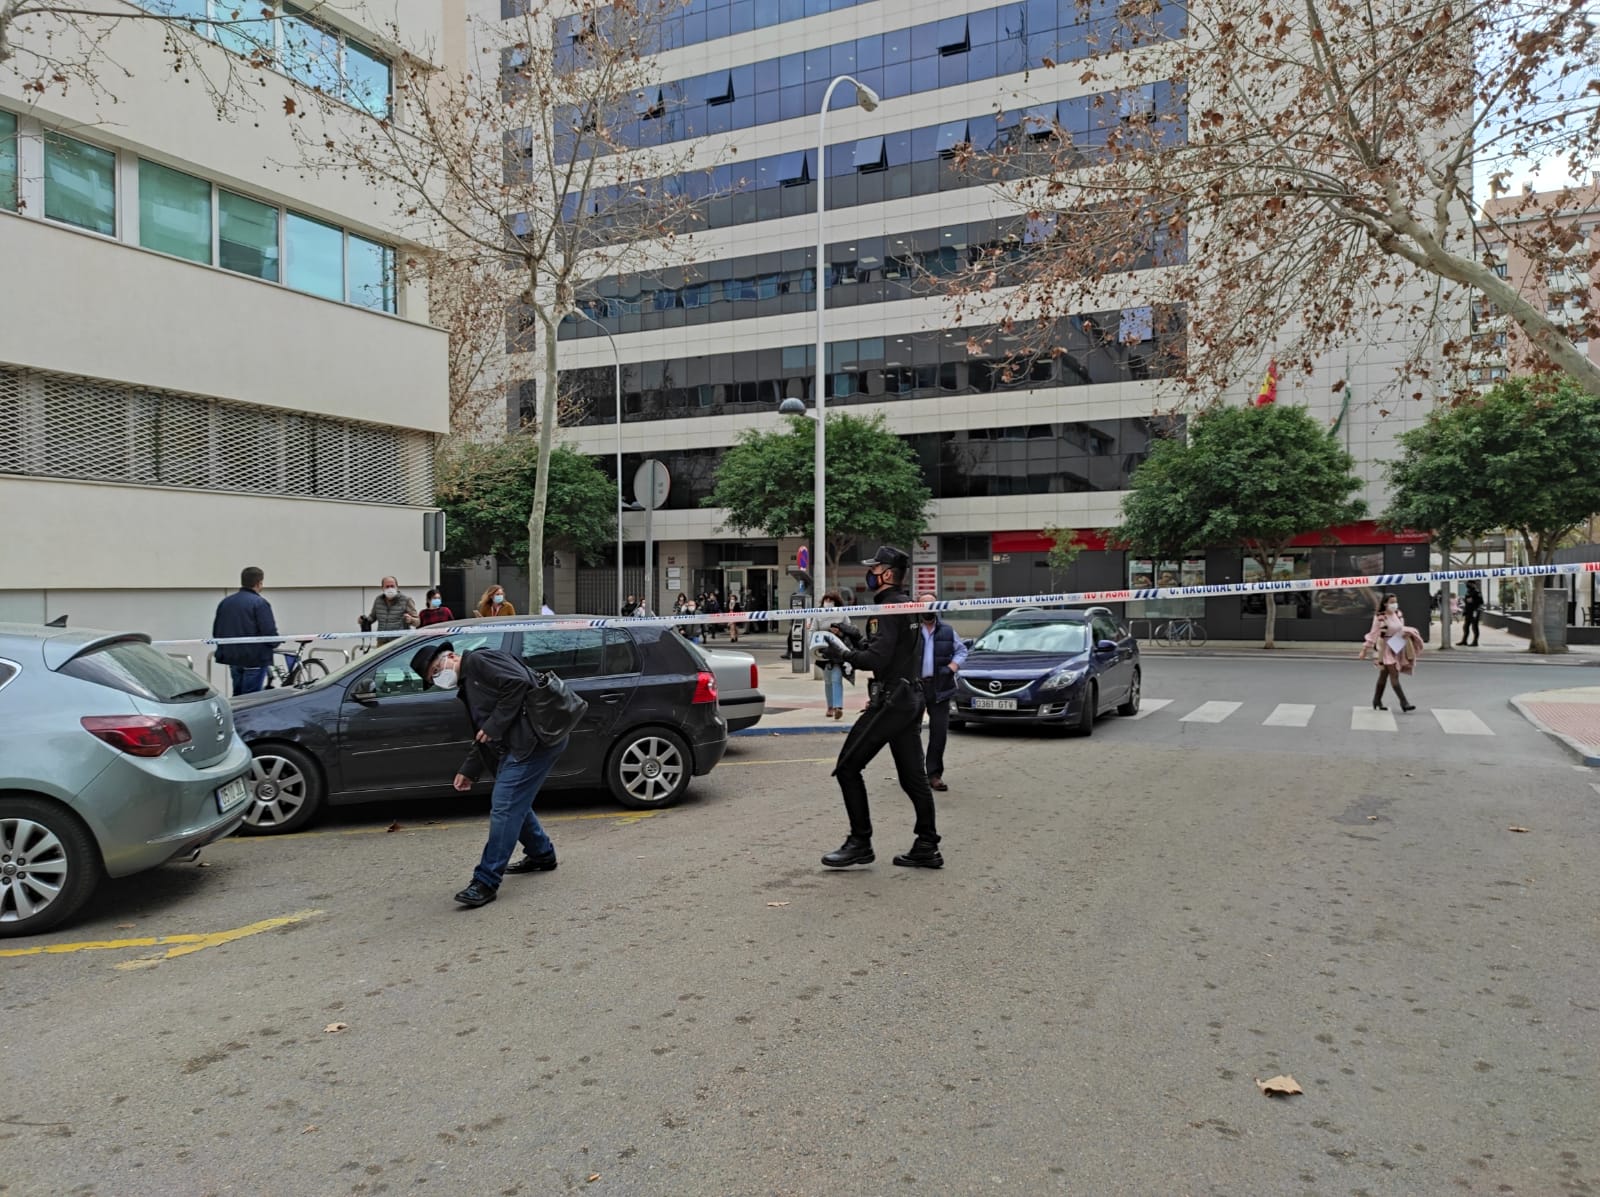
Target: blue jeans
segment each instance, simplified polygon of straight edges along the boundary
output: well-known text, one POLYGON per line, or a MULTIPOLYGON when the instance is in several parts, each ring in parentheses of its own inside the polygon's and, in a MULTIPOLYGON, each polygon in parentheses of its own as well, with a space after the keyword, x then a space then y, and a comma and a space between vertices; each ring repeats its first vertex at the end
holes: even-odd
POLYGON ((837 667, 824 668, 823 673, 826 701, 828 707, 842 709, 843 701, 843 670, 837 667))
POLYGON ((233 695, 240 695, 258 692, 264 688, 268 670, 267 666, 255 667, 229 665, 233 695))
POLYGON ((529 855, 544 856, 554 854, 554 846, 532 810, 534 800, 556 761, 568 745, 569 737, 556 744, 538 749, 522 762, 504 757, 499 764, 491 797, 489 833, 480 861, 473 873, 473 880, 489 888, 498 888, 515 847, 519 840, 529 855))

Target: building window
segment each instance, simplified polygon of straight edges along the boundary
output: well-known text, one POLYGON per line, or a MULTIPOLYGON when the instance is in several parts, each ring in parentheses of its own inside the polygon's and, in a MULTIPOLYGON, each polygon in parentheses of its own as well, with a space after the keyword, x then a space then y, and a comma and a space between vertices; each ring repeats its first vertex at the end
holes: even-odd
POLYGON ((219 228, 219 265, 226 269, 257 278, 275 282, 279 281, 278 208, 219 189, 218 196, 219 228))
POLYGON ((45 218, 110 236, 115 235, 115 156, 112 152, 78 140, 49 133, 45 137, 44 154, 45 218))
POLYGON ((141 246, 188 260, 210 265, 212 261, 212 188, 209 182, 142 159, 139 163, 139 234, 141 246))
POLYGON ((0 111, 0 209, 16 212, 17 208, 17 189, 18 165, 16 136, 17 118, 9 112, 0 111))
POLYGON ((343 232, 338 228, 289 211, 285 219, 285 281, 291 288, 328 299, 344 300, 343 232))
POLYGON ((390 247, 352 234, 348 236, 347 263, 349 302, 372 310, 393 313, 397 310, 396 295, 395 251, 390 247))

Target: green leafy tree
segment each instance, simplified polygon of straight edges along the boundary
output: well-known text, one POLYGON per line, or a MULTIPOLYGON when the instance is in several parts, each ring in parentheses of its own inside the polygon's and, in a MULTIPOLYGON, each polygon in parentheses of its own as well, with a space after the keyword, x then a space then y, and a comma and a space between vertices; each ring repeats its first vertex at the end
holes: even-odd
MULTIPOLYGON (((446 514, 446 559, 452 562, 487 555, 526 566, 528 562, 527 515, 535 488, 540 447, 537 437, 519 435, 492 442, 456 442, 445 451, 436 466, 436 501, 446 514)), ((590 557, 614 537, 616 492, 612 479, 590 458, 562 445, 550 451, 549 501, 544 524, 546 546, 590 557)))
POLYGON ((1052 543, 1046 558, 1051 577, 1052 588, 1059 588, 1064 585, 1067 572, 1082 550, 1082 545, 1077 539, 1076 529, 1046 525, 1041 534, 1052 543))
MULTIPOLYGON (((1560 542, 1600 510, 1600 399, 1565 377, 1511 378, 1475 400, 1433 412, 1424 425, 1400 436, 1401 456, 1388 468, 1394 496, 1383 520, 1389 525, 1433 530, 1439 540, 1476 539, 1502 528, 1519 537, 1531 564, 1549 564, 1560 542)), ((1530 652, 1549 652, 1543 626, 1545 587, 1537 582, 1532 589, 1530 652)))
MULTIPOLYGON (((1110 534, 1142 556, 1168 557, 1211 546, 1238 546, 1259 564, 1267 578, 1273 577, 1278 562, 1293 539, 1302 534, 1352 522, 1365 515, 1365 502, 1352 496, 1363 485, 1354 474, 1354 461, 1324 426, 1301 408, 1276 403, 1265 407, 1210 408, 1191 420, 1186 441, 1173 439, 1156 442, 1147 460, 1136 470, 1122 508, 1122 523, 1110 534)), ((1267 602, 1264 648, 1275 648, 1275 602, 1267 602)))
MULTIPOLYGON (((879 543, 906 545, 926 528, 926 508, 931 496, 911 448, 887 428, 881 414, 868 418, 840 413, 826 417, 826 503, 827 533, 826 556, 830 577, 837 577, 841 554, 857 542, 874 547, 879 543)), ((714 493, 702 501, 705 506, 727 508, 726 527, 740 533, 755 531, 774 538, 811 535, 814 512, 814 427, 808 418, 790 417, 787 428, 775 431, 747 431, 721 460, 714 493)))

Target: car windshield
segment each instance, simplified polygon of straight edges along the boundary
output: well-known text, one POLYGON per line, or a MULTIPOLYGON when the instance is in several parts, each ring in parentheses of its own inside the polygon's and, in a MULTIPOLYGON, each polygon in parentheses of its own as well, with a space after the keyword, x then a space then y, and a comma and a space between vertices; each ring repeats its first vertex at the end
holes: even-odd
POLYGON ((99 645, 74 657, 60 668, 59 673, 153 701, 164 703, 197 701, 210 697, 212 692, 208 684, 196 674, 142 640, 124 640, 99 645))
POLYGON ((1088 625, 1076 622, 1038 622, 1034 621, 1009 623, 1003 620, 991 627, 978 638, 973 646, 974 651, 1010 653, 1035 653, 1072 654, 1084 651, 1088 644, 1088 625))

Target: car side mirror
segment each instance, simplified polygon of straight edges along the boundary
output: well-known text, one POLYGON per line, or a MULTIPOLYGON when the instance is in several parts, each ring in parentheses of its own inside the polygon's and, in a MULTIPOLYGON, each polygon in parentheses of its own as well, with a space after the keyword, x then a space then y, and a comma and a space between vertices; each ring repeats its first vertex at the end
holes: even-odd
POLYGON ((1119 647, 1116 641, 1109 639, 1101 639, 1096 646, 1096 651, 1098 654, 1111 655, 1119 652, 1119 647))
POLYGON ((364 681, 350 691, 349 697, 353 700, 364 705, 371 705, 377 702, 378 695, 371 681, 364 681))

